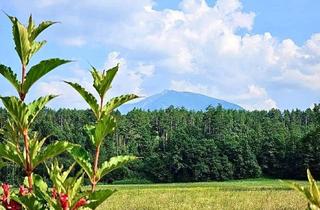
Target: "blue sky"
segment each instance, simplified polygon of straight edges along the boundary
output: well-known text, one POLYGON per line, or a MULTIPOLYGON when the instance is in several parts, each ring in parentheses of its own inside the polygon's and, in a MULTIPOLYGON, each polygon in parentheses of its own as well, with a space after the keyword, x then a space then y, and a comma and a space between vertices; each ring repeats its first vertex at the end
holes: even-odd
MULTIPOLYGON (((133 92, 143 96, 151 95, 166 89, 197 92, 236 103, 250 110, 275 108, 286 109, 305 109, 311 107, 313 103, 320 103, 320 15, 319 11, 320 5, 319 0, 293 0, 287 1, 271 0, 267 1, 231 0, 206 1, 202 0, 141 0, 137 1, 127 0, 83 0, 77 4, 70 0, 13 0, 0 2, 0 8, 9 14, 17 16, 22 22, 26 22, 28 15, 32 13, 36 21, 47 20, 62 21, 45 32, 39 39, 45 39, 49 42, 32 61, 31 65, 45 58, 58 57, 71 59, 76 61, 58 69, 46 77, 32 89, 30 100, 41 95, 53 93, 61 96, 51 103, 52 107, 84 108, 84 102, 60 80, 70 80, 75 81, 92 90, 90 77, 88 70, 90 64, 102 69, 120 63, 121 69, 109 97, 119 94, 133 92)), ((4 14, 0 16, 0 62, 13 67, 17 72, 20 68, 13 46, 10 22, 4 14)), ((1 90, 2 95, 14 94, 12 87, 0 78, 1 90)))

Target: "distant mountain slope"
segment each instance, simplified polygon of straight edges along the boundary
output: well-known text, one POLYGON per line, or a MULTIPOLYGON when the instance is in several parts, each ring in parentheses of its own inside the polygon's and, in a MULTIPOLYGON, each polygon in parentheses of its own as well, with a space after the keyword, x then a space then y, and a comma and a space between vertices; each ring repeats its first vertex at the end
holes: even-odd
POLYGON ((183 107, 189 110, 193 110, 197 111, 204 110, 210 105, 214 106, 218 106, 220 103, 223 108, 228 109, 240 110, 244 109, 238 105, 222 100, 214 98, 204 95, 196 93, 188 92, 182 92, 171 90, 166 90, 162 92, 145 98, 138 102, 130 104, 126 104, 120 107, 119 110, 123 115, 127 113, 135 108, 146 110, 156 110, 168 108, 170 106, 179 107, 183 107))

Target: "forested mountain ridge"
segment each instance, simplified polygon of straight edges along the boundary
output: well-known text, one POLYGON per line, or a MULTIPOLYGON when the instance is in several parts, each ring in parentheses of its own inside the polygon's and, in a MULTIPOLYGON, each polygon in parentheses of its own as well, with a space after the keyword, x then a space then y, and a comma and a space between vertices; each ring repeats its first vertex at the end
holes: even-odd
MULTIPOLYGON (((125 115, 115 113, 118 122, 118 126, 115 134, 107 139, 101 154, 103 158, 121 154, 133 154, 142 158, 136 163, 113 172, 105 181, 111 178, 115 179, 130 178, 146 179, 156 182, 176 182, 237 179, 267 176, 278 178, 305 178, 306 168, 310 168, 316 177, 320 175, 320 153, 319 104, 314 109, 285 111, 274 110, 266 111, 225 110, 221 106, 215 107, 209 107, 204 111, 188 111, 183 108, 171 108, 155 111, 134 110, 125 115)), ((63 109, 57 110, 45 109, 33 126, 33 130, 39 130, 42 136, 51 135, 48 141, 61 140, 68 140, 82 145, 87 148, 91 147, 82 126, 95 120, 90 110, 75 110, 63 109)), ((16 173, 21 173, 19 169, 13 166, 2 169, 0 177, 3 181, 5 175, 14 178, 16 173)), ((0 109, 0 126, 2 127, 7 118, 4 110, 0 109)), ((69 163, 72 159, 65 154, 60 160, 69 163)), ((46 174, 44 167, 39 169, 38 173, 46 174)))
POLYGON ((173 106, 177 108, 181 108, 183 107, 188 110, 195 111, 204 111, 209 106, 217 107, 219 104, 225 109, 243 110, 243 108, 236 104, 232 103, 219 99, 214 98, 201 94, 190 92, 183 92, 172 90, 164 90, 163 92, 144 98, 140 101, 135 103, 127 104, 122 105, 119 110, 122 114, 126 114, 131 111, 135 108, 140 109, 147 111, 148 110, 153 111, 167 108, 173 106))

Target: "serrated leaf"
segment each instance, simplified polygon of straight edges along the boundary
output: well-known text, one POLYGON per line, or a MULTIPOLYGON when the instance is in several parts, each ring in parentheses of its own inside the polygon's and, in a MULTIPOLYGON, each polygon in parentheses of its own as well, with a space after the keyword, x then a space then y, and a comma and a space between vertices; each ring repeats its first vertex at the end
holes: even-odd
POLYGON ((34 43, 33 41, 31 45, 30 54, 31 56, 37 52, 47 43, 46 41, 42 41, 38 42, 34 41, 34 43))
POLYGON ((32 15, 29 16, 29 17, 27 29, 29 34, 31 34, 35 27, 34 20, 33 22, 32 15))
POLYGON ((42 147, 45 142, 45 140, 48 138, 44 138, 41 140, 39 140, 37 135, 34 135, 33 137, 29 139, 29 143, 30 157, 31 160, 35 159, 38 154, 41 150, 42 147))
POLYGON ((64 60, 56 58, 52 59, 50 59, 41 61, 40 63, 33 66, 32 66, 27 74, 23 85, 23 90, 22 88, 23 93, 27 93, 28 91, 35 82, 48 73, 57 67, 66 63, 71 62, 68 60, 64 60))
POLYGON ((3 139, 8 141, 13 142, 17 145, 19 144, 19 140, 20 136, 19 131, 17 128, 16 124, 9 119, 8 119, 6 123, 5 122, 5 126, 1 133, 3 135, 3 139))
POLYGON ((99 106, 96 99, 95 98, 91 93, 87 91, 81 86, 79 84, 65 81, 65 83, 69 84, 72 87, 79 93, 91 108, 97 118, 99 115, 99 106))
MULTIPOLYGON (((77 179, 74 182, 71 187, 71 188, 68 193, 69 197, 70 200, 73 201, 75 197, 76 197, 80 190, 83 182, 84 177, 83 175, 81 176, 77 179)), ((72 202, 71 207, 73 204, 72 202)))
POLYGON ((76 164, 76 162, 74 162, 67 170, 61 173, 61 181, 64 182, 65 182, 65 181, 76 164))
POLYGON ((94 80, 94 84, 93 85, 96 90, 101 98, 102 98, 105 96, 106 92, 111 86, 111 84, 119 68, 119 63, 118 65, 106 71, 108 72, 101 72, 103 73, 98 72, 93 66, 91 73, 94 80))
POLYGON ((57 23, 58 22, 48 21, 43 21, 45 22, 41 22, 33 31, 32 29, 31 38, 33 40, 39 36, 39 34, 49 27, 52 26, 52 25, 57 23))
POLYGON ((94 139, 96 147, 97 146, 101 144, 101 143, 107 135, 112 133, 115 130, 116 124, 115 118, 109 115, 106 115, 101 118, 103 119, 98 120, 95 126, 94 134, 95 134, 94 139))
POLYGON ((2 101, 3 105, 4 105, 15 124, 17 125, 19 130, 21 130, 28 125, 28 106, 23 102, 19 99, 16 97, 12 96, 10 97, 0 97, 0 98, 2 101))
POLYGON ((104 114, 110 114, 113 110, 117 108, 123 104, 134 99, 136 99, 140 97, 134 94, 126 94, 128 95, 123 95, 113 98, 105 105, 103 110, 104 114))
POLYGON ((67 150, 71 148, 72 146, 73 145, 68 142, 64 141, 59 141, 49 145, 40 153, 32 160, 32 164, 34 168, 41 163, 47 160, 48 159, 55 157, 67 150))
POLYGON ((7 110, 13 121, 18 127, 18 128, 22 133, 22 129, 27 128, 29 128, 30 125, 38 114, 45 106, 49 101, 56 97, 57 96, 50 95, 49 96, 41 97, 27 105, 22 101, 16 97, 12 96, 13 97, 0 97, 0 100, 1 98, 3 104, 7 110))
POLYGON ((11 69, 11 68, 4 65, 0 64, 0 74, 1 74, 13 85, 15 89, 19 92, 20 88, 20 83, 17 78, 17 76, 11 69))
POLYGON ((84 128, 84 130, 88 136, 90 141, 92 144, 93 145, 95 145, 95 139, 94 141, 95 135, 95 126, 93 125, 85 125, 84 128))
POLYGON ((107 174, 114 170, 127 164, 137 159, 137 157, 133 156, 115 156, 117 157, 112 157, 109 161, 105 161, 98 170, 98 178, 100 179, 106 175, 107 174))
POLYGON ((28 127, 33 122, 35 118, 43 108, 44 108, 47 103, 56 97, 58 97, 55 95, 50 95, 42 97, 41 97, 35 100, 28 105, 28 111, 27 115, 28 119, 28 127))
POLYGON ((15 45, 16 52, 17 52, 20 58, 21 63, 25 66, 29 63, 29 59, 30 45, 28 33, 27 28, 20 23, 16 17, 10 16, 8 14, 8 16, 12 23, 13 24, 12 29, 15 45))
POLYGON ((68 151, 73 158, 82 168, 86 173, 90 179, 93 177, 93 171, 91 163, 91 159, 87 151, 85 150, 80 146, 74 146, 74 147, 68 150, 68 151))
POLYGON ((89 194, 89 199, 88 197, 89 203, 89 204, 85 206, 88 207, 92 209, 95 209, 110 197, 112 194, 116 192, 116 190, 104 189, 106 190, 102 190, 96 191, 94 192, 89 194))
POLYGON ((46 192, 48 190, 48 186, 46 182, 41 178, 42 177, 36 174, 33 174, 33 178, 34 184, 37 188, 43 192, 46 192))
POLYGON ((2 158, 9 161, 13 162, 23 167, 24 165, 24 158, 22 153, 18 151, 17 151, 16 147, 17 146, 12 143, 8 141, 8 142, 0 144, 0 150, 1 158, 2 158))

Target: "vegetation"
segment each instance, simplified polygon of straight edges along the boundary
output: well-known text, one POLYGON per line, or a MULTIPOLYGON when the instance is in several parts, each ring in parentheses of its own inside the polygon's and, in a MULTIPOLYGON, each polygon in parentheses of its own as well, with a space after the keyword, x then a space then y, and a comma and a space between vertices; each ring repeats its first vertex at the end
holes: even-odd
POLYGON ((295 189, 300 192, 305 196, 308 201, 308 205, 307 210, 319 210, 320 208, 320 192, 318 188, 317 184, 309 170, 307 170, 307 174, 309 183, 309 186, 302 186, 295 182, 291 183, 291 186, 295 189))
MULTIPOLYGON (((104 104, 104 99, 118 70, 118 66, 102 73, 93 68, 92 73, 94 81, 93 86, 100 96, 100 105, 92 95, 76 83, 67 82, 81 94, 91 107, 96 119, 95 123, 85 126, 90 141, 95 147, 95 152, 93 165, 88 152, 79 145, 57 139, 53 142, 47 143, 50 135, 41 135, 31 127, 38 115, 44 108, 47 103, 57 96, 51 95, 41 97, 29 103, 24 102, 30 89, 38 80, 57 67, 70 61, 57 58, 45 60, 29 68, 28 64, 33 55, 42 48, 47 41, 35 41, 39 34, 56 22, 46 21, 36 26, 31 15, 26 26, 20 23, 16 17, 8 16, 12 23, 12 29, 15 46, 21 65, 21 80, 18 80, 17 75, 8 67, 0 64, 0 73, 15 89, 19 97, 13 96, 0 97, 6 111, 6 119, 2 130, 2 140, 0 147, 0 158, 6 161, 0 163, 0 167, 4 167, 9 163, 8 167, 23 168, 21 179, 17 180, 20 185, 18 192, 12 190, 9 184, 3 182, 2 187, 1 203, 3 208, 16 210, 23 209, 37 210, 50 209, 66 210, 89 209, 95 209, 115 191, 107 189, 96 191, 95 186, 103 176, 131 161, 135 160, 135 156, 120 156, 114 157, 98 166, 101 145, 106 136, 114 132, 116 125, 115 119, 112 115, 114 109, 126 102, 138 96, 132 95, 126 95, 115 98, 104 104), (56 160, 50 160, 67 151, 79 165, 75 170, 75 162, 67 170, 56 160), (46 168, 48 182, 46 182, 41 175, 35 173, 40 165, 46 168), (90 191, 83 189, 83 184, 85 173, 91 182, 92 187, 90 191), (26 176, 25 181, 21 183, 23 176, 26 176), (52 184, 50 189, 47 185, 52 184)), ((12 181, 6 179, 4 181, 12 181)))
POLYGON ((177 209, 185 209, 189 210, 196 209, 218 209, 257 210, 263 209, 274 210, 284 209, 297 210, 305 209, 307 203, 300 194, 287 186, 287 184, 279 182, 278 180, 258 179, 256 180, 233 181, 219 182, 181 183, 177 184, 155 184, 133 185, 117 185, 105 186, 109 189, 118 189, 118 192, 105 202, 99 209, 121 210, 130 209, 148 209, 152 210, 177 209))
MULTIPOLYGON (((305 171, 308 167, 315 175, 319 175, 320 169, 319 147, 313 147, 320 143, 318 123, 319 117, 318 105, 314 108, 303 111, 296 110, 280 112, 279 110, 261 111, 239 111, 225 110, 220 107, 215 108, 210 107, 204 112, 194 112, 171 107, 165 110, 148 112, 139 110, 135 110, 125 115, 115 114, 118 124, 114 134, 106 138, 102 144, 103 148, 100 155, 101 160, 108 159, 113 156, 131 154, 142 158, 128 166, 113 172, 101 180, 104 182, 121 179, 136 179, 149 180, 155 182, 180 182, 239 179, 265 176, 284 179, 306 179, 305 171)), ((45 109, 39 115, 32 128, 39 131, 40 136, 52 134, 48 139, 49 143, 59 139, 67 139, 74 143, 80 144, 85 150, 90 150, 92 147, 87 140, 86 131, 83 125, 95 122, 95 117, 90 110, 73 110, 63 109, 57 110, 45 109)), ((13 174, 12 179, 21 172, 11 166, 2 169, 3 174, 13 174)), ((71 164, 69 157, 64 155, 60 158, 60 162, 71 164)), ((46 168, 38 168, 38 174, 46 175, 46 168)), ((2 109, 0 117, 5 118, 6 114, 2 109)))
MULTIPOLYGON (((139 96, 131 94, 119 96, 105 102, 105 97, 118 70, 118 65, 106 71, 99 71, 93 66, 91 70, 94 88, 97 93, 97 98, 78 84, 66 81, 73 89, 79 93, 91 110, 45 109, 46 104, 57 96, 51 95, 41 97, 29 103, 24 102, 32 86, 41 78, 56 68, 71 61, 56 58, 44 60, 29 68, 29 62, 33 55, 45 45, 46 41, 36 41, 38 35, 56 22, 46 21, 36 26, 31 15, 26 26, 20 23, 17 18, 8 16, 13 26, 13 35, 15 46, 21 65, 21 80, 8 66, 0 65, 0 74, 11 83, 17 92, 17 96, 0 96, 5 109, 0 109, 0 147, 2 191, 1 200, 2 207, 6 209, 95 209, 116 191, 112 188, 99 188, 98 183, 124 179, 131 183, 144 182, 186 182, 254 178, 265 176, 276 178, 300 179, 305 177, 305 171, 308 167, 316 175, 320 174, 319 136, 320 132, 320 104, 305 111, 295 110, 282 112, 276 109, 265 111, 224 110, 221 106, 208 108, 205 112, 197 112, 171 107, 165 110, 153 111, 134 110, 123 116, 115 110, 123 104, 139 96), (86 188, 83 184, 91 184, 91 189, 86 188), (19 187, 18 191, 6 183, 19 187), (130 162, 128 167, 120 168, 130 162)), ((130 203, 124 209, 143 208, 186 209, 205 208, 270 209, 303 208, 297 199, 282 202, 289 197, 296 198, 296 193, 284 187, 272 186, 255 186, 248 182, 244 186, 229 182, 230 185, 204 184, 194 185, 156 185, 132 186, 142 188, 139 193, 131 187, 115 187, 123 189, 120 200, 130 197, 130 203), (170 200, 172 195, 179 200, 171 206, 170 200), (153 202, 140 202, 144 198, 153 202), (272 200, 270 204, 263 201, 272 200)), ((310 209, 319 209, 319 191, 310 171, 307 176, 311 185, 307 188, 294 184, 295 188, 304 193, 308 200, 310 209)), ((115 197, 113 203, 107 207, 123 209, 123 205, 119 208, 119 201, 115 197)))

